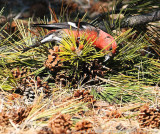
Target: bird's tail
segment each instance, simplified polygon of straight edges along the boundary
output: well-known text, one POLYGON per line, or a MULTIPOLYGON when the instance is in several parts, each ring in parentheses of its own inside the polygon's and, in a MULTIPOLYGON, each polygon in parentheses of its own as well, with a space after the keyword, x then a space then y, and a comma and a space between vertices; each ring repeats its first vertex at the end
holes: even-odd
POLYGON ((63 33, 59 31, 55 32, 54 31, 48 34, 39 41, 32 45, 23 49, 23 52, 25 52, 32 48, 39 47, 39 46, 48 42, 60 42, 61 41, 63 37, 62 38, 63 33))

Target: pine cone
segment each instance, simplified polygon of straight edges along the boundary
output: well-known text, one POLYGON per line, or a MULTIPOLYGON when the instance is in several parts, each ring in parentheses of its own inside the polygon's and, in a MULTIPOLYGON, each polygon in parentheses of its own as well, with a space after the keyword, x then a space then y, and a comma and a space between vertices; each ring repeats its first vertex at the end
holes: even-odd
POLYGON ((91 122, 86 120, 82 120, 82 121, 77 122, 75 126, 74 131, 72 134, 83 134, 81 133, 90 134, 95 134, 95 132, 93 128, 93 126, 91 122))
POLYGON ((15 109, 11 109, 7 112, 1 112, 0 115, 0 126, 5 126, 10 124, 9 119, 10 119, 16 124, 21 124, 26 117, 27 119, 27 117, 29 114, 32 108, 33 107, 29 107, 27 108, 23 108, 15 109))
POLYGON ((107 109, 106 116, 110 118, 118 118, 122 117, 122 113, 117 109, 107 109))
POLYGON ((69 75, 69 71, 67 70, 63 70, 59 72, 56 74, 55 82, 57 85, 61 85, 63 87, 68 86, 66 85, 73 86, 75 89, 77 87, 78 79, 73 75, 75 74, 69 75))
POLYGON ((74 93, 74 98, 81 98, 80 101, 87 102, 88 103, 87 106, 89 108, 93 108, 93 105, 96 101, 93 96, 93 94, 92 96, 88 90, 87 92, 84 88, 83 90, 76 90, 74 93))
POLYGON ((104 75, 106 72, 106 71, 103 67, 102 62, 99 60, 98 59, 94 60, 94 61, 90 63, 91 69, 92 70, 90 70, 93 76, 96 77, 97 76, 104 77, 104 75))
POLYGON ((94 103, 97 101, 95 100, 94 99, 93 95, 90 95, 90 92, 85 90, 85 89, 81 90, 76 90, 74 93, 74 98, 78 98, 82 97, 81 101, 82 100, 84 102, 89 102, 94 103))
POLYGON ((61 115, 56 118, 55 119, 55 114, 50 120, 50 124, 49 125, 53 133, 54 134, 60 134, 65 133, 63 134, 69 133, 67 132, 71 130, 72 121, 71 120, 71 116, 68 114, 63 114, 61 115))
POLYGON ((24 108, 14 109, 9 112, 9 115, 8 113, 10 120, 11 118, 13 122, 17 124, 21 124, 22 121, 26 118, 27 118, 32 108, 33 107, 27 107, 29 108, 24 108))
POLYGON ((55 72, 57 72, 61 69, 62 63, 59 62, 62 60, 60 60, 57 52, 60 52, 59 46, 54 46, 52 50, 51 48, 49 51, 50 55, 48 55, 48 59, 46 60, 45 65, 49 70, 50 68, 50 71, 55 72))
POLYGON ((5 112, 3 110, 0 114, 0 126, 4 126, 2 127, 7 126, 10 124, 8 114, 5 112))
POLYGON ((139 117, 138 116, 139 120, 138 118, 140 125, 140 127, 144 127, 159 128, 160 126, 160 110, 158 107, 157 109, 155 108, 148 107, 150 106, 147 104, 141 107, 139 117))

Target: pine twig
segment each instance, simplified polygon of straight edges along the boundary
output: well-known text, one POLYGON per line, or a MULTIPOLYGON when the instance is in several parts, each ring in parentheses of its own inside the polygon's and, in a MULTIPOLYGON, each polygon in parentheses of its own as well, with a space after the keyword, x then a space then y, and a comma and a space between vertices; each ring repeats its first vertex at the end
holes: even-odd
POLYGON ((148 24, 146 23, 158 21, 160 20, 160 10, 156 11, 154 11, 154 12, 142 15, 130 16, 124 19, 121 24, 121 27, 129 27, 127 26, 131 27, 139 25, 148 24))

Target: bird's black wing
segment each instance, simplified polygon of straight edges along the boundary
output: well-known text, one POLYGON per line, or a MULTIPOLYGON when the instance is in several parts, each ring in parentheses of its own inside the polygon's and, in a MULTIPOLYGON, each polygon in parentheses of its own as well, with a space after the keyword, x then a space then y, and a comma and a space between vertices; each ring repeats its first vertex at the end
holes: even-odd
POLYGON ((93 26, 86 22, 62 22, 64 23, 59 23, 45 24, 34 24, 31 26, 36 27, 40 27, 50 30, 66 29, 71 29, 69 28, 76 29, 78 28, 82 29, 86 29, 86 27, 91 26, 93 26))

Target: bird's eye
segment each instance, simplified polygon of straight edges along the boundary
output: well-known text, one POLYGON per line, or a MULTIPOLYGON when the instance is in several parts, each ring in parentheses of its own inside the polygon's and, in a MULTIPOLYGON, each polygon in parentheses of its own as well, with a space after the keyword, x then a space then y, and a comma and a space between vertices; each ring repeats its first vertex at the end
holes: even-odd
POLYGON ((111 38, 108 36, 104 37, 107 38, 111 38))

